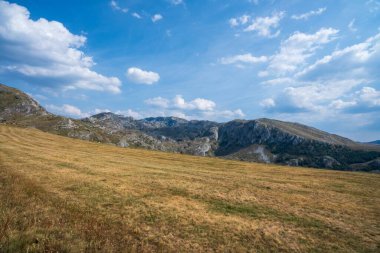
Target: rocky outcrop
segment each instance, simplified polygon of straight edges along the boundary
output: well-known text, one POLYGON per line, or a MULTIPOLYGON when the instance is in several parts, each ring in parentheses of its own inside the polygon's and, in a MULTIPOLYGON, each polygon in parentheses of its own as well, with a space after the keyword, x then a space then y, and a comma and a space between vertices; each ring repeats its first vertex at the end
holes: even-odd
POLYGON ((46 115, 49 113, 45 109, 40 106, 36 101, 26 94, 16 89, 0 84, 0 122, 10 120, 16 119, 22 117, 28 117, 46 115))

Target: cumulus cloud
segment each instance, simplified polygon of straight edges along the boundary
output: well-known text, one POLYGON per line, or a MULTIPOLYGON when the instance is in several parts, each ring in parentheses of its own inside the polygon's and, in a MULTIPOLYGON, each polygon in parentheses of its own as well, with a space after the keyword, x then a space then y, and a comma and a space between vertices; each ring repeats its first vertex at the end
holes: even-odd
POLYGON ((339 110, 351 107, 357 104, 356 103, 355 101, 344 101, 340 99, 332 101, 329 105, 330 108, 334 109, 339 110))
POLYGON ((284 18, 285 14, 285 12, 277 12, 272 15, 273 16, 262 17, 258 17, 253 20, 252 24, 245 28, 244 31, 248 32, 255 31, 259 36, 271 38, 276 37, 280 34, 280 30, 272 31, 275 29, 279 26, 280 21, 284 18))
POLYGON ((266 108, 271 108, 276 106, 276 104, 274 100, 275 99, 270 98, 266 98, 268 99, 265 99, 260 102, 260 106, 266 108))
POLYGON ((73 35, 62 23, 55 21, 49 21, 43 18, 36 20, 30 19, 30 14, 27 9, 19 5, 0 0, 0 73, 3 75, 10 75, 13 79, 26 80, 30 84, 46 86, 57 86, 64 87, 68 89, 86 89, 119 93, 121 84, 120 80, 115 77, 106 77, 90 69, 95 64, 92 58, 79 49, 84 46, 87 38, 82 35, 73 35))
POLYGON ((361 101, 367 104, 371 107, 376 107, 380 106, 380 91, 375 89, 376 88, 368 87, 363 87, 361 91, 357 92, 358 96, 360 100, 361 101))
POLYGON ((289 38, 282 42, 279 52, 272 57, 269 65, 268 70, 278 74, 285 74, 295 71, 304 65, 307 59, 314 55, 315 51, 320 48, 324 44, 326 44, 334 40, 336 36, 339 31, 335 29, 331 28, 322 28, 314 34, 309 34, 298 32, 293 33, 289 38))
POLYGON ((353 91, 352 89, 361 85, 365 80, 346 80, 330 80, 323 82, 309 82, 303 85, 286 87, 278 96, 274 101, 274 105, 270 107, 271 111, 286 112, 307 112, 305 111, 321 113, 327 110, 331 107, 331 102, 337 100, 353 91))
POLYGON ((217 105, 213 101, 201 98, 197 98, 191 101, 187 102, 182 96, 183 95, 176 95, 174 99, 173 100, 173 106, 176 108, 188 110, 192 110, 211 111, 215 109, 213 108, 217 105))
POLYGON ((229 57, 224 57, 219 60, 220 63, 223 64, 234 64, 238 63, 251 64, 267 62, 268 61, 268 57, 264 56, 256 57, 248 53, 248 54, 237 55, 229 57))
POLYGON ((139 84, 145 84, 150 85, 155 83, 159 81, 160 77, 158 73, 150 71, 146 71, 138 68, 136 67, 132 67, 127 70, 126 75, 132 82, 139 84))
POLYGON ((189 101, 185 100, 182 95, 177 95, 171 100, 160 97, 151 98, 144 101, 146 104, 155 106, 163 108, 174 108, 187 110, 191 110, 210 111, 214 110, 216 103, 210 100, 202 98, 197 98, 193 100, 189 101))
POLYGON ((298 15, 292 15, 291 18, 295 20, 306 20, 313 16, 318 16, 324 13, 327 9, 326 7, 322 7, 324 8, 320 8, 316 10, 313 10, 309 12, 298 15))
POLYGON ((337 38, 338 30, 330 28, 323 28, 313 34, 308 34, 297 32, 282 42, 278 52, 274 55, 269 57, 268 67, 259 73, 261 77, 270 77, 270 79, 260 83, 264 85, 278 85, 272 91, 271 97, 257 102, 267 113, 271 113, 274 117, 289 120, 299 121, 307 124, 314 123, 329 122, 339 128, 340 133, 345 133, 348 127, 346 123, 342 128, 342 122, 348 122, 352 129, 351 136, 361 137, 357 133, 353 134, 358 128, 368 128, 368 131, 377 132, 379 127, 380 97, 379 83, 380 79, 380 33, 358 43, 342 48, 336 48, 324 56, 314 59, 318 49, 337 38))
POLYGON ((78 118, 79 117, 86 117, 90 115, 88 113, 84 113, 78 108, 72 105, 66 104, 65 104, 61 106, 51 105, 46 105, 47 110, 48 110, 55 113, 66 116, 70 116, 78 118))
POLYGON ((379 112, 380 110, 380 91, 372 87, 366 86, 352 94, 348 99, 339 99, 335 100, 330 103, 329 107, 333 109, 351 113, 360 113, 360 114, 364 113, 379 112))
POLYGON ((214 101, 202 98, 198 98, 188 101, 185 100, 182 95, 177 95, 172 99, 168 99, 160 97, 151 98, 144 101, 147 105, 149 105, 160 108, 158 111, 145 112, 144 115, 157 116, 174 116, 186 119, 194 119, 217 120, 224 120, 229 119, 240 118, 245 116, 241 109, 231 110, 216 110, 216 104, 214 101))
MULTIPOLYGON (((270 106, 264 106, 271 104, 268 100, 260 104, 267 110, 272 112, 287 113, 295 113, 313 112, 317 115, 323 115, 330 117, 339 111, 352 115, 357 114, 369 114, 380 110, 380 92, 377 87, 380 79, 380 74, 377 67, 380 66, 380 33, 360 43, 355 44, 342 49, 337 49, 311 64, 307 65, 302 69, 295 68, 288 76, 261 82, 265 84, 286 84, 287 87, 280 92, 277 96, 273 98, 274 103, 270 106)), ((307 44, 303 44, 303 48, 314 48, 319 45, 313 41, 328 42, 336 32, 331 30, 325 31, 316 36, 303 35, 302 38, 309 38, 307 44)), ((304 58, 301 62, 305 62, 304 58)))
POLYGON ((161 14, 156 14, 154 15, 153 15, 151 19, 153 23, 154 22, 155 23, 156 22, 164 18, 163 17, 161 14))
POLYGON ((110 2, 110 6, 115 10, 120 11, 124 13, 127 13, 128 11, 128 9, 126 8, 121 8, 118 3, 114 0, 111 0, 110 2))
POLYGON ((380 74, 379 70, 380 62, 380 33, 369 38, 363 42, 349 46, 343 49, 333 51, 332 53, 324 57, 307 67, 297 75, 301 79, 306 80, 329 79, 355 78, 358 79, 371 79, 380 80, 380 74))

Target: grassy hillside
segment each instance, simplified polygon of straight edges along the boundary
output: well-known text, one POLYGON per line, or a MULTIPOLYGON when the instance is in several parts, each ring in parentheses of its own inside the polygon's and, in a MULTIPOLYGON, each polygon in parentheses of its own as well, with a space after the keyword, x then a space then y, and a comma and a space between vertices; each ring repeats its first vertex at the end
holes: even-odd
POLYGON ((0 252, 48 252, 52 251, 69 252, 145 252, 154 251, 191 252, 210 251, 229 252, 379 252, 380 248, 380 175, 285 167, 189 156, 134 149, 126 149, 62 137, 31 129, 24 129, 0 125, 0 252))

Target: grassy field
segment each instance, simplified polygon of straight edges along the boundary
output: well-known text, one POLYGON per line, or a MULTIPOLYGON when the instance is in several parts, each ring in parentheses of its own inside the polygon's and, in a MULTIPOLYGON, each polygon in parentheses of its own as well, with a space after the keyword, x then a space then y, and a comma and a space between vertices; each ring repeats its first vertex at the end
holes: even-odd
POLYGON ((0 252, 205 252, 380 252, 380 175, 285 167, 189 156, 134 149, 126 149, 62 137, 31 129, 24 129, 0 125, 0 252))

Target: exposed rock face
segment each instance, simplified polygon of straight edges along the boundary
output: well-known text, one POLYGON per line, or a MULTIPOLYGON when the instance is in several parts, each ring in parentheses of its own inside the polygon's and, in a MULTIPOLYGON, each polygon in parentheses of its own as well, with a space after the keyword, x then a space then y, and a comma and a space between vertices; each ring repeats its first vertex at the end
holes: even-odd
POLYGON ((219 123, 208 121, 187 120, 174 117, 161 117, 136 120, 130 117, 108 113, 102 113, 80 120, 71 119, 50 114, 29 96, 17 90, 0 84, 0 122, 28 127, 33 127, 46 131, 75 138, 112 144, 122 147, 139 147, 148 149, 204 156, 218 156, 230 159, 268 163, 276 163, 294 166, 304 166, 345 170, 380 171, 380 145, 361 144, 342 137, 324 132, 317 129, 300 124, 267 119, 249 120, 236 120, 225 123, 219 123))
POLYGON ((327 155, 322 158, 323 160, 323 164, 325 168, 334 168, 341 165, 337 160, 330 156, 327 156, 327 155))
POLYGON ((7 86, 0 84, 0 122, 8 120, 15 119, 18 117, 26 117, 44 115, 48 115, 47 111, 43 108, 34 100, 29 96, 23 93, 16 89, 11 88, 7 86))

